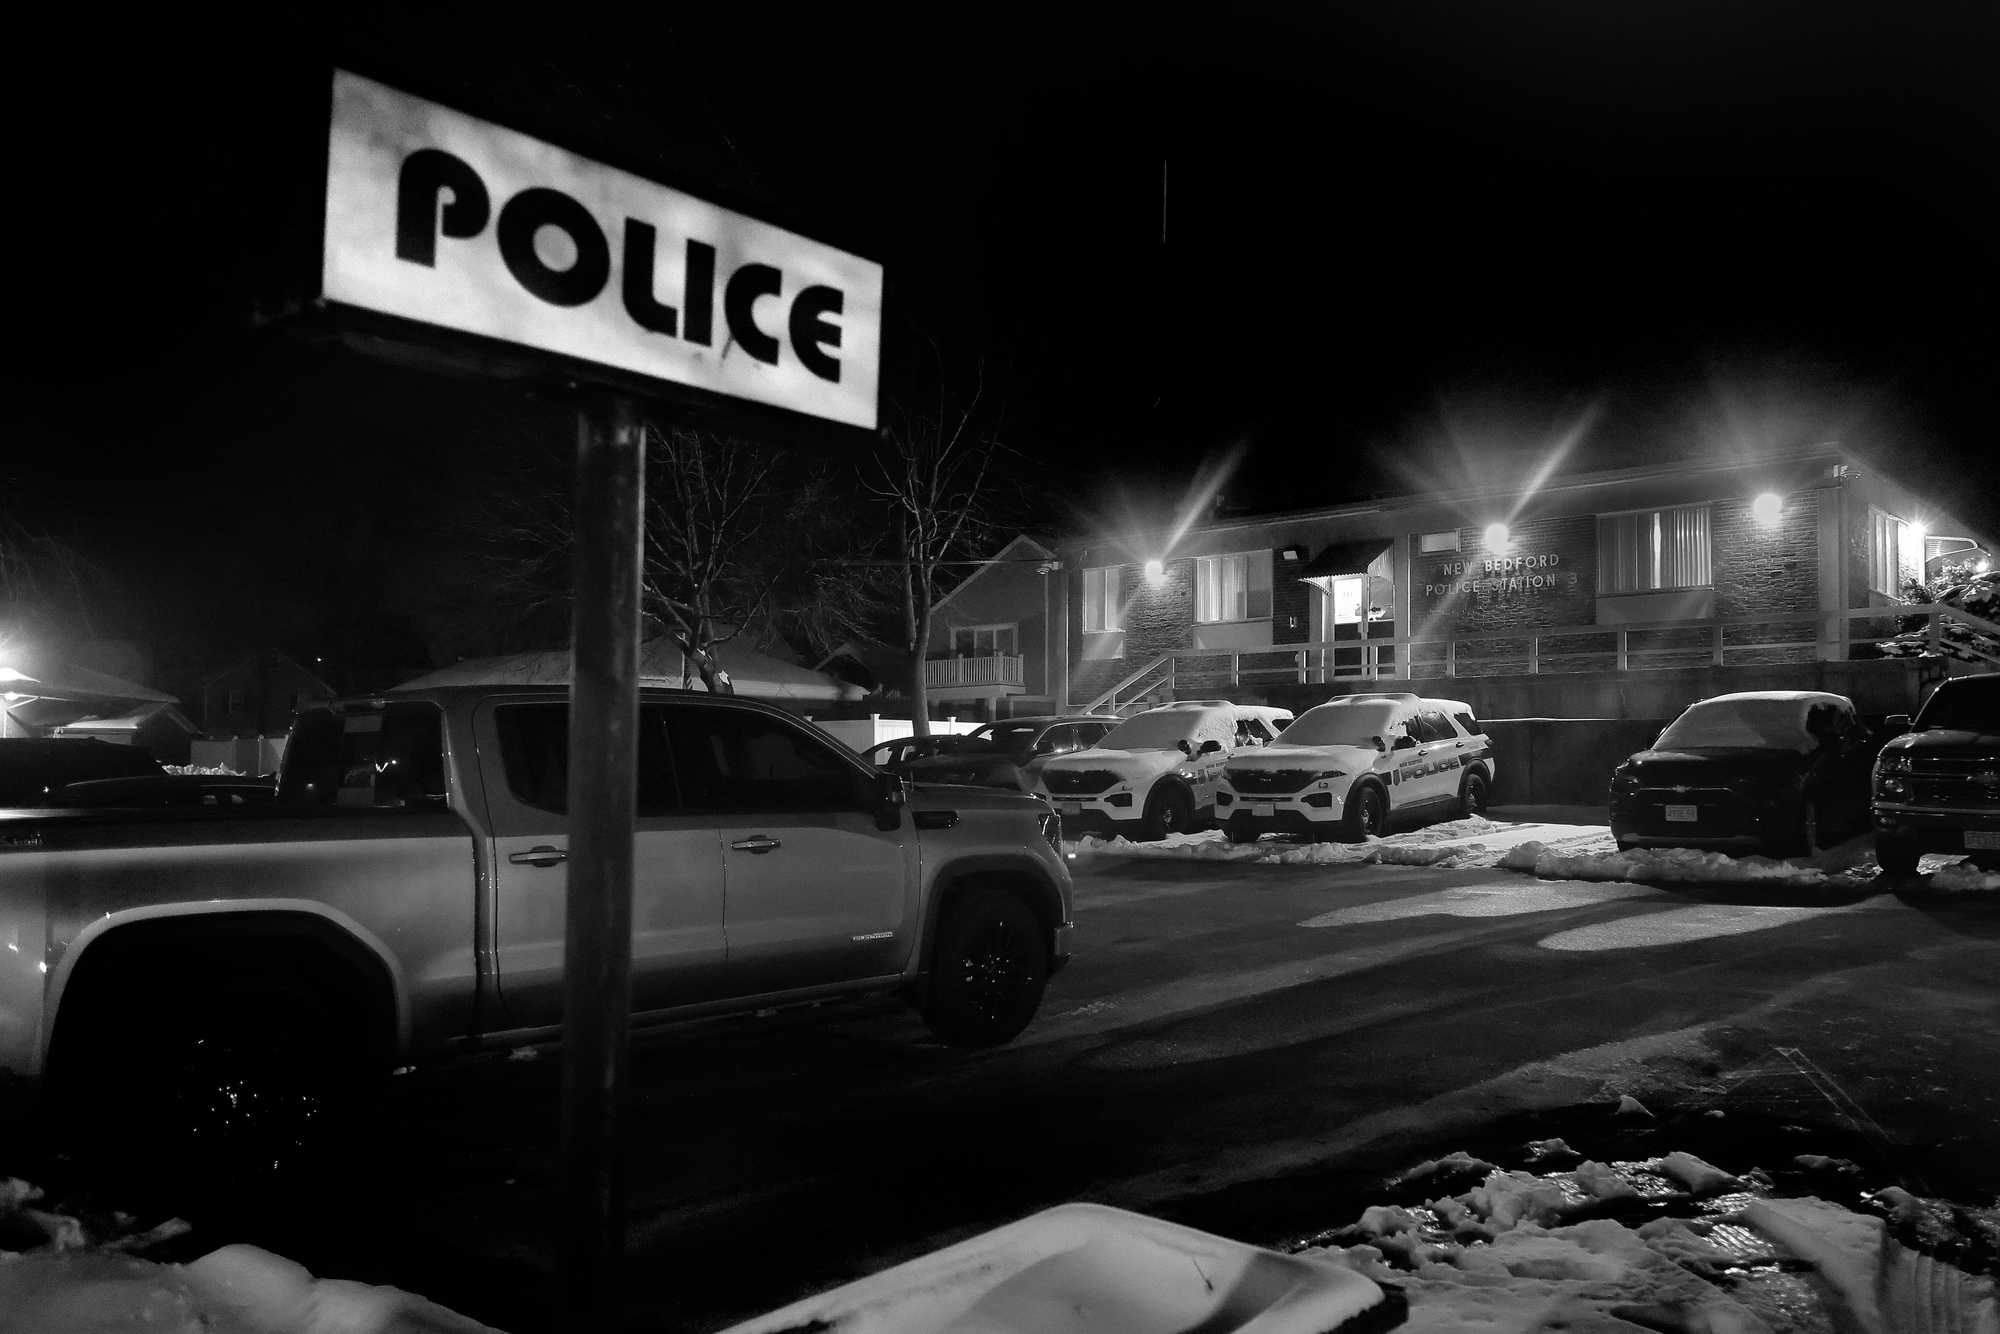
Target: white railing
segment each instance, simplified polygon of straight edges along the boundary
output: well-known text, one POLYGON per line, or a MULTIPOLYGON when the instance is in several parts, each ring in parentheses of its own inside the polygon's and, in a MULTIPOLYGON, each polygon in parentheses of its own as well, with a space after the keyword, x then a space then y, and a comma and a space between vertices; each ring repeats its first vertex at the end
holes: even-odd
POLYGON ((1120 712, 1158 692, 1170 695, 1174 684, 1176 654, 1162 654, 1136 670, 1088 703, 1084 712, 1120 712))
POLYGON ((1008 686, 1021 687, 1024 683, 1023 657, 1019 655, 986 655, 988 656, 927 659, 924 663, 925 684, 931 687, 1008 686))
POLYGON ((1153 661, 1092 704, 1099 707, 1148 674, 1200 690, 1252 680, 1318 684, 1339 680, 1415 680, 1445 677, 1649 670, 1847 658, 1849 644, 1894 640, 1905 621, 1922 620, 1922 653, 1954 656, 1982 667, 2000 669, 2000 657, 1969 639, 1976 634, 2000 641, 2000 625, 1953 607, 1925 604, 1741 618, 1630 624, 1533 627, 1439 638, 1396 636, 1224 651, 1180 651, 1153 661))

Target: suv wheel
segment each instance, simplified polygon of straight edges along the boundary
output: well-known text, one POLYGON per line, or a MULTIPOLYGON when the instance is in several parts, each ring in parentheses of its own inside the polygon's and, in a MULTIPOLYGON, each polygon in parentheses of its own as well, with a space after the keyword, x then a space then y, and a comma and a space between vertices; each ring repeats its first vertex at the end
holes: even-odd
POLYGON ((1371 782, 1359 784, 1348 802, 1342 823, 1342 837, 1349 842, 1360 842, 1371 837, 1380 837, 1386 825, 1388 811, 1385 797, 1380 787, 1371 782))
POLYGON ((1148 802, 1142 826, 1142 839, 1156 841, 1172 834, 1189 832, 1193 822, 1193 811, 1191 797, 1183 788, 1171 787, 1156 792, 1148 802))
POLYGON ((1002 889, 979 889, 959 900, 940 925, 924 1019, 936 1036, 954 1045, 989 1046, 1008 1042, 1026 1026, 1038 1009, 1048 975, 1048 942, 1036 914, 1020 896, 1002 889))
POLYGON ((1225 826, 1226 837, 1231 844, 1249 844, 1257 842, 1261 836, 1259 831, 1250 826, 1238 823, 1231 823, 1225 826))
POLYGON ((1476 771, 1467 773, 1462 782, 1459 800, 1459 817, 1470 818, 1483 815, 1487 806, 1487 783, 1483 776, 1476 771))
POLYGON ((1876 858, 1882 872, 1886 876, 1904 877, 1914 874, 1917 869, 1920 853, 1913 843, 1903 838, 1888 834, 1878 834, 1876 841, 1876 858))

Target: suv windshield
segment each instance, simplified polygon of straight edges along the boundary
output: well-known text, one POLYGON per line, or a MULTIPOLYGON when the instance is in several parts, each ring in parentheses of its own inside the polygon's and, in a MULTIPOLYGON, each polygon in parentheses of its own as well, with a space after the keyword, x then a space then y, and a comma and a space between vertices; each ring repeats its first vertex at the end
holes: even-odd
POLYGON ((2000 674, 1961 678, 1941 685, 1931 694, 1912 724, 1918 729, 1960 729, 1987 732, 2000 732, 2000 674))
POLYGON ((1197 734, 1198 725, 1207 715, 1196 709, 1165 709, 1138 715, 1122 723, 1106 735, 1098 744, 1105 750, 1171 748, 1179 741, 1193 739, 1197 734))
POLYGON ((1397 704, 1387 701, 1371 701, 1366 703, 1323 705, 1308 711, 1289 726, 1280 737, 1280 744, 1317 746, 1344 745, 1373 747, 1376 735, 1386 735, 1396 712, 1397 704))
POLYGON ((970 739, 989 744, 994 749, 1010 753, 1025 753, 1032 747, 1035 737, 1040 729, 1040 724, 1029 722, 1002 723, 990 724, 980 730, 970 739))
POLYGON ((1804 726, 1804 706, 1797 700, 1753 698, 1695 703, 1668 727, 1656 744, 1658 749, 1754 748, 1811 750, 1812 744, 1804 726))

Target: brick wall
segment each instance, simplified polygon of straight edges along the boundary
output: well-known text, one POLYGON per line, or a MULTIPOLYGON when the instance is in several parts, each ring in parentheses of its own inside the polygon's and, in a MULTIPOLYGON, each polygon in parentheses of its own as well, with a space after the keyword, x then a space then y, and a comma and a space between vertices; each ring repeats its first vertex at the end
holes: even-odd
MULTIPOLYGON (((1120 567, 1120 592, 1124 649, 1121 657, 1078 661, 1071 667, 1070 703, 1079 707, 1161 654, 1189 648, 1195 616, 1193 558, 1168 561, 1158 582, 1147 580, 1142 566, 1133 564, 1120 567)), ((1071 589, 1070 630, 1072 644, 1083 644, 1080 576, 1071 589)))
POLYGON ((1785 496, 1782 518, 1769 528, 1756 520, 1748 499, 1718 500, 1711 506, 1711 532, 1716 616, 1726 619, 1761 615, 1768 612, 1816 612, 1819 606, 1818 547, 1819 495, 1808 490, 1785 496))

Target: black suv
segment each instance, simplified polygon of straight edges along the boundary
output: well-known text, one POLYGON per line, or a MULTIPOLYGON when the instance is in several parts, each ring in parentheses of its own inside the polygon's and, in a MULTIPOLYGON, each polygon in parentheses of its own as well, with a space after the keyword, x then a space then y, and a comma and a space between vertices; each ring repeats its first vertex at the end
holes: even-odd
POLYGON ((1878 861, 1885 874, 1906 875, 1914 871, 1923 852, 1969 854, 1980 866, 2000 865, 2000 673, 1951 678, 1935 688, 1913 721, 1901 715, 1888 719, 1890 729, 1904 731, 1884 746, 1874 765, 1872 802, 1878 861))

